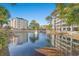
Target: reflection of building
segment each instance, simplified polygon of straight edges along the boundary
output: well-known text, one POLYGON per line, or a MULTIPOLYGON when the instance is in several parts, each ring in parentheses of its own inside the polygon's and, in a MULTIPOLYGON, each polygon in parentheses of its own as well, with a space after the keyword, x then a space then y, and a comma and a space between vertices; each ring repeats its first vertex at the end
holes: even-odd
POLYGON ((17 45, 22 44, 24 44, 22 43, 28 42, 28 33, 16 33, 16 36, 13 36, 13 38, 11 40, 12 43, 16 45, 19 44, 17 45))
POLYGON ((12 18, 14 19, 10 20, 9 25, 14 29, 27 29, 28 27, 28 21, 26 19, 15 17, 17 18, 12 18))
MULTIPOLYGON (((69 36, 65 36, 57 35, 55 36, 54 47, 62 51, 63 53, 64 51, 64 55, 79 55, 79 41, 75 39, 73 39, 69 36)), ((53 37, 53 39, 54 39, 54 38, 53 37)))
POLYGON ((51 39, 51 43, 53 47, 55 47, 55 43, 56 35, 52 35, 51 39))
MULTIPOLYGON (((53 38, 56 40, 54 42, 56 43, 54 44, 57 49, 59 49, 65 53, 65 55, 79 55, 79 40, 75 39, 74 40, 71 36, 65 35, 63 35, 59 34, 61 35, 56 35, 55 38, 53 37, 55 36, 52 36, 52 40, 53 38)), ((72 27, 72 25, 68 26, 68 25, 64 20, 66 19, 59 19, 58 17, 59 13, 58 15, 56 11, 54 12, 53 12, 52 16, 53 14, 52 27, 56 32, 66 32, 70 34, 75 33, 77 33, 78 29, 78 26, 75 24, 74 23, 72 27)))
POLYGON ((18 44, 22 44, 26 42, 28 42, 28 33, 18 33, 18 44))

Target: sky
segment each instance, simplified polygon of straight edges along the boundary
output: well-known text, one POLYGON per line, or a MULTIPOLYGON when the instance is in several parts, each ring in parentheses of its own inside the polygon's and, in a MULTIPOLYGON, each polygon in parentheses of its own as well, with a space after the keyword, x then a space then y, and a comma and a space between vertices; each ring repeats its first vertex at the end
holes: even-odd
POLYGON ((36 20, 39 24, 44 25, 48 23, 45 19, 46 17, 47 16, 48 16, 55 10, 56 6, 56 4, 52 3, 17 3, 16 5, 12 6, 11 4, 7 3, 3 3, 1 4, 0 2, 0 5, 6 7, 9 11, 11 15, 11 18, 10 19, 17 17, 23 18, 29 20, 27 21, 31 22, 31 20, 36 20))

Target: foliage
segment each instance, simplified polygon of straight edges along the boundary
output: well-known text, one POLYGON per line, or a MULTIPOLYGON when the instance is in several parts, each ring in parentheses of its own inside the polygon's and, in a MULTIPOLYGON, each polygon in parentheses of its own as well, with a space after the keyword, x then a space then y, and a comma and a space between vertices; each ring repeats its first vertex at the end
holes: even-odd
POLYGON ((30 29, 36 30, 34 29, 39 29, 40 26, 39 23, 38 23, 34 20, 32 20, 29 25, 30 29))
POLYGON ((50 22, 52 19, 52 17, 51 16, 47 16, 46 19, 46 20, 50 22))
POLYGON ((68 4, 62 3, 64 4, 61 3, 59 4, 57 4, 57 8, 56 9, 59 15, 58 17, 62 19, 64 19, 64 20, 68 25, 72 25, 75 24, 79 25, 79 4, 75 3, 77 4, 70 3, 72 4, 68 4))
POLYGON ((52 27, 52 16, 47 16, 46 19, 50 24, 52 27))
POLYGON ((52 29, 52 25, 50 24, 49 23, 46 27, 46 29, 52 30, 50 29, 52 29))
MULTIPOLYGON (((8 39, 8 32, 2 29, 0 29, 0 44, 2 47, 2 48, 6 47, 8 39)), ((1 47, 0 46, 0 48, 1 48, 1 47)))
POLYGON ((2 6, 0 6, 0 21, 1 27, 4 23, 8 23, 8 18, 9 20, 10 15, 9 11, 4 7, 2 6))

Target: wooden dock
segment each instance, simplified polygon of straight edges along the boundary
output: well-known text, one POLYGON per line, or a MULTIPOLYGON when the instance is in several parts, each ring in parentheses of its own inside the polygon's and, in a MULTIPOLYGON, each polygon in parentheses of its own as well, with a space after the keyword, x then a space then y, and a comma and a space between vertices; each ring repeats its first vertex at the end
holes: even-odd
POLYGON ((46 56, 63 56, 65 54, 59 50, 58 50, 54 48, 39 48, 37 49, 36 50, 36 51, 46 56))

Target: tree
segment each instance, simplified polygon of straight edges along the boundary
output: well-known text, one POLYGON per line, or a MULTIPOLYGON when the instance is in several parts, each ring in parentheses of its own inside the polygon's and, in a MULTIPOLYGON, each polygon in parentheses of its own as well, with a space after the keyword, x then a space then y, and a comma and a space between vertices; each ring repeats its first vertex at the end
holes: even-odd
POLYGON ((0 22, 1 28, 4 23, 8 23, 8 18, 9 20, 10 14, 9 12, 5 7, 1 6, 0 7, 0 22))
POLYGON ((59 4, 57 4, 57 6, 56 6, 56 11, 58 12, 56 14, 58 18, 59 18, 67 23, 67 25, 71 26, 71 25, 73 26, 73 24, 76 24, 79 25, 79 4, 77 3, 75 4, 74 3, 71 3, 71 4, 59 3, 59 4), (58 14, 58 15, 57 14, 58 14))
POLYGON ((57 8, 56 9, 59 15, 59 18, 64 19, 68 25, 74 24, 78 23, 76 24, 79 24, 79 19, 78 21, 79 15, 79 4, 78 3, 74 4, 74 3, 69 4, 65 4, 59 3, 61 4, 57 4, 57 8), (59 10, 59 8, 60 8, 60 9, 59 10))
POLYGON ((46 19, 50 24, 51 26, 52 24, 52 16, 47 16, 46 19))
POLYGON ((32 20, 30 23, 29 27, 31 28, 29 29, 37 30, 35 29, 39 29, 40 26, 39 23, 36 22, 36 20, 32 20))
POLYGON ((60 3, 56 4, 56 11, 58 15, 59 16, 61 16, 58 18, 63 18, 63 14, 64 8, 65 7, 64 3, 60 3))
POLYGON ((51 24, 47 24, 49 25, 46 25, 46 29, 51 30, 52 28, 51 24))

